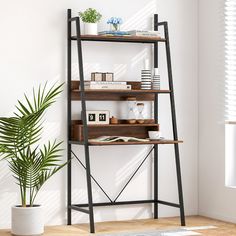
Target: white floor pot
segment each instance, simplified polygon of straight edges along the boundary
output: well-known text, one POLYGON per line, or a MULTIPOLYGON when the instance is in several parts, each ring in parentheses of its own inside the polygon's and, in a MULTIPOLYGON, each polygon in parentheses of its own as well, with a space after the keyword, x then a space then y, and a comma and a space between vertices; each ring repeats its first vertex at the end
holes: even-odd
POLYGON ((97 28, 97 23, 84 23, 84 34, 87 35, 97 35, 98 31, 97 33, 98 29, 97 31, 98 26, 97 28))
POLYGON ((44 227, 43 210, 41 206, 37 205, 38 206, 30 207, 22 207, 16 206, 12 207, 12 224, 11 231, 12 235, 17 236, 38 236, 43 234, 44 232, 44 227))

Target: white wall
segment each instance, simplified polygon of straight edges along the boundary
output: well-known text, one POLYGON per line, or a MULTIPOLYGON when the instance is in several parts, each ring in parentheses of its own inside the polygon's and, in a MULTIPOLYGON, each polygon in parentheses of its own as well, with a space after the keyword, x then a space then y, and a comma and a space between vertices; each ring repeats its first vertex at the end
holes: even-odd
POLYGON ((199 214, 228 221, 236 222, 236 205, 234 204, 236 196, 236 189, 233 189, 225 187, 225 139, 224 116, 224 27, 224 0, 199 0, 199 48, 200 52, 199 57, 199 138, 199 214))
MULTIPOLYGON (((72 8, 75 12, 88 7, 95 7, 105 16, 99 27, 104 30, 106 18, 117 15, 123 17, 126 29, 151 27, 151 16, 157 11, 160 15, 160 19, 169 21, 170 38, 171 44, 178 124, 180 138, 184 140, 184 144, 180 146, 185 206, 187 214, 196 214, 198 207, 197 174, 197 139, 198 135, 197 70, 197 0, 165 0, 152 1, 146 0, 130 1, 121 0, 116 2, 107 0, 87 1, 70 0, 65 1, 27 0, 18 1, 11 0, 0 2, 0 27, 1 31, 0 44, 0 74, 1 80, 0 93, 1 107, 0 116, 7 116, 12 114, 17 99, 21 98, 24 92, 30 93, 32 87, 44 82, 66 81, 66 8, 72 8)), ((117 79, 138 80, 143 59, 150 56, 151 48, 144 45, 106 44, 84 43, 85 71, 87 77, 92 70, 106 70, 114 71, 117 79)), ((91 148, 92 155, 91 160, 93 174, 113 198, 116 195, 148 149, 144 147, 125 147, 121 149, 115 147, 105 148, 91 148)), ((45 205, 45 218, 46 224, 64 224, 66 220, 66 169, 47 182, 36 201, 45 205)), ((173 146, 160 147, 160 199, 177 202, 177 192, 173 151, 173 146)), ((0 228, 10 227, 10 206, 19 203, 19 194, 5 162, 0 162, 0 228)), ((45 140, 56 137, 66 141, 66 96, 65 92, 48 114, 46 118, 46 125, 45 140)), ((99 209, 94 212, 96 221, 152 217, 151 208, 147 206, 133 207, 124 207, 99 209)), ((151 197, 151 165, 150 160, 140 171, 126 191, 119 199, 124 200, 134 198, 139 199, 151 197)), ((78 164, 74 162, 73 178, 73 188, 74 202, 86 202, 85 178, 83 170, 78 164)), ((162 97, 160 107, 160 122, 163 135, 171 137, 169 102, 168 97, 162 97)), ((109 109, 114 114, 120 117, 125 115, 126 105, 122 104, 121 108, 114 108, 118 103, 102 102, 104 103, 88 103, 88 109, 94 108, 109 109)), ((160 69, 162 76, 162 86, 165 87, 167 81, 164 49, 163 45, 160 49, 160 69)), ((160 216, 167 216, 178 215, 178 210, 167 207, 160 207, 160 216)), ((87 221, 87 216, 79 213, 73 213, 73 223, 87 221)), ((94 187, 94 201, 105 201, 104 197, 99 190, 94 187)), ((73 58, 73 76, 78 79, 76 57, 73 58)), ((80 110, 78 103, 72 105, 77 111, 73 116, 77 118, 80 110)), ((84 155, 81 148, 79 154, 81 159, 84 155)), ((150 112, 150 104, 146 109, 148 115, 150 112)))

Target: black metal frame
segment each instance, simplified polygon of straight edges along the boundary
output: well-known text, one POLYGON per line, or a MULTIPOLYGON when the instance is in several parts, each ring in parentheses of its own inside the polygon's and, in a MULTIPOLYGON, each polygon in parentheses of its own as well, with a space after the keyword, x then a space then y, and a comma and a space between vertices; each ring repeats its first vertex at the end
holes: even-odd
MULTIPOLYGON (((154 205, 154 218, 158 219, 158 204, 179 208, 180 210, 181 225, 185 226, 185 219, 183 197, 181 174, 178 142, 174 144, 176 168, 179 200, 179 204, 159 200, 158 195, 158 144, 153 145, 153 146, 126 183, 114 200, 111 199, 102 187, 91 174, 90 165, 89 145, 88 140, 88 129, 86 115, 86 103, 84 85, 83 60, 82 53, 82 45, 81 41, 85 40, 88 41, 108 41, 138 43, 152 43, 154 52, 154 68, 158 67, 158 42, 164 42, 166 47, 166 51, 169 83, 172 120, 173 132, 174 140, 178 140, 176 117, 174 95, 172 71, 169 40, 168 29, 168 22, 158 22, 158 15, 154 14, 154 30, 158 30, 159 25, 164 27, 165 39, 149 41, 141 40, 131 40, 124 38, 119 39, 100 40, 83 37, 81 37, 80 28, 80 17, 71 17, 71 11, 69 8, 67 13, 68 17, 67 23, 68 27, 68 51, 67 55, 68 55, 67 61, 68 65, 67 75, 68 79, 68 117, 67 115, 68 133, 67 137, 68 141, 67 148, 68 160, 71 160, 72 153, 85 170, 86 172, 87 187, 88 193, 88 204, 72 204, 71 185, 72 187, 71 170, 71 161, 68 165, 68 196, 67 200, 68 208, 67 210, 68 214, 68 225, 71 225, 72 221, 71 216, 72 210, 74 210, 89 214, 90 230, 91 234, 95 232, 93 207, 100 206, 125 205, 153 203, 154 205), (71 75, 71 44, 72 40, 76 40, 77 44, 80 79, 80 93, 82 109, 82 119, 84 126, 83 132, 84 138, 84 143, 74 142, 70 141, 71 135, 71 75), (125 201, 117 201, 120 196, 141 167, 154 149, 154 187, 153 185, 154 195, 153 199, 149 200, 125 201), (99 203, 93 203, 92 192, 92 179, 109 200, 109 202, 99 203), (72 150, 72 144, 81 144, 84 146, 85 156, 85 165, 72 150), (72 36, 71 33, 72 22, 75 22, 76 30, 76 36, 72 36)), ((154 106, 154 114, 155 122, 158 123, 158 93, 155 93, 154 106)))
MULTIPOLYGON (((154 201, 155 199, 154 206, 154 219, 158 219, 158 145, 154 145, 154 162, 153 166, 154 170, 154 187, 153 185, 154 193, 154 201)), ((154 113, 155 123, 158 124, 158 94, 155 94, 154 107, 154 113)), ((158 42, 156 42, 155 41, 153 51, 154 49, 154 68, 158 68, 158 42)), ((154 31, 158 31, 158 16, 156 13, 154 16, 154 31)))
MULTIPOLYGON (((71 38, 70 40, 71 34, 71 21, 68 20, 67 23, 67 80, 68 78, 67 85, 67 142, 67 156, 68 162, 67 169, 68 167, 67 174, 67 205, 71 206, 72 201, 71 190, 71 175, 72 177, 71 168, 71 145, 69 141, 71 136, 71 86, 70 88, 71 80, 71 38)), ((68 225, 71 225, 71 208, 69 207, 67 209, 67 221, 68 225)), ((67 10, 68 19, 72 18, 71 17, 71 10, 67 10)))

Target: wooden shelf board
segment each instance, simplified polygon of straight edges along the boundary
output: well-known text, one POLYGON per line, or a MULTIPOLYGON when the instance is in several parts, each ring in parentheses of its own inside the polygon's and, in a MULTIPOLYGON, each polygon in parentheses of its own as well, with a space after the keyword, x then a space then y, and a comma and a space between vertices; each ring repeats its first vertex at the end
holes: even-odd
MULTIPOLYGON (((141 82, 139 81, 123 81, 132 86, 132 90, 91 90, 85 90, 85 96, 86 100, 91 101, 123 101, 127 100, 127 97, 134 96, 135 96, 137 101, 153 101, 155 97, 155 94, 170 94, 171 90, 141 90, 141 82)), ((75 101, 81 100, 80 99, 80 91, 79 89, 80 85, 80 81, 76 80, 72 80, 71 83, 71 99, 75 101)))
MULTIPOLYGON (((144 142, 113 142, 109 143, 103 142, 89 142, 89 145, 92 146, 102 146, 125 145, 152 145, 156 144, 160 145, 169 144, 174 144, 183 143, 183 141, 179 140, 162 140, 156 141, 150 140, 152 141, 144 142)), ((84 143, 83 142, 75 141, 69 141, 70 144, 84 145, 84 143)))
MULTIPOLYGON (((168 90, 85 90, 85 94, 86 100, 91 101, 124 101, 128 98, 126 97, 135 96, 137 101, 153 101, 155 97, 155 94, 168 94, 172 91, 168 90)), ((74 101, 79 101, 80 99, 80 91, 78 90, 72 90, 71 95, 71 99, 74 101)))
MULTIPOLYGON (((152 93, 150 94, 161 93, 169 93, 172 91, 168 90, 147 90, 149 89, 145 90, 120 90, 104 89, 87 89, 86 88, 85 93, 126 93, 130 94, 132 93, 136 94, 135 93, 145 94, 149 93, 148 94, 152 93)), ((74 92, 80 93, 81 91, 76 89, 71 91, 74 92)))
MULTIPOLYGON (((155 127, 153 126, 157 127, 160 125, 158 124, 140 124, 136 123, 138 124, 134 123, 136 124, 88 124, 88 128, 91 127, 91 128, 96 127, 101 127, 99 128, 106 127, 128 127, 126 128, 131 127, 155 127)), ((79 126, 83 126, 82 124, 79 126)))
MULTIPOLYGON (((159 37, 139 36, 115 36, 97 35, 81 35, 80 38, 83 41, 93 41, 112 42, 120 42, 139 43, 150 43, 163 42, 167 41, 163 38, 159 37)), ((73 36, 72 35, 71 40, 77 40, 77 36, 73 36)))

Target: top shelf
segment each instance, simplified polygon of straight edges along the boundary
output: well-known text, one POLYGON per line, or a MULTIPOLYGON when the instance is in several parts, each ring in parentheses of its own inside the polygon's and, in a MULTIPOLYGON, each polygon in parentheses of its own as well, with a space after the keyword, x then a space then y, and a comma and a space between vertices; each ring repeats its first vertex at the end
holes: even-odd
MULTIPOLYGON (((113 36, 95 35, 81 35, 80 38, 83 41, 92 41, 111 42, 118 42, 137 43, 150 43, 165 42, 166 40, 160 37, 156 37, 140 36, 113 36)), ((77 40, 77 36, 73 36, 72 35, 71 40, 77 40)))

